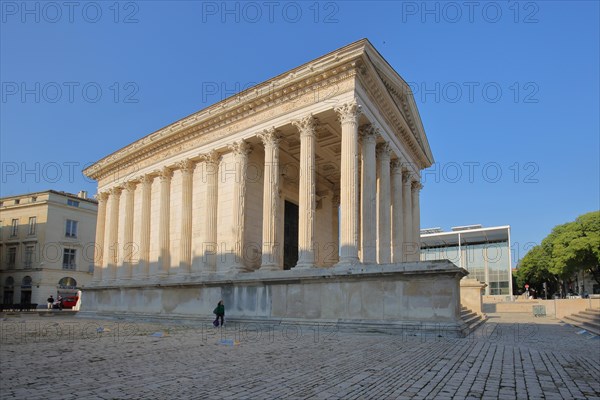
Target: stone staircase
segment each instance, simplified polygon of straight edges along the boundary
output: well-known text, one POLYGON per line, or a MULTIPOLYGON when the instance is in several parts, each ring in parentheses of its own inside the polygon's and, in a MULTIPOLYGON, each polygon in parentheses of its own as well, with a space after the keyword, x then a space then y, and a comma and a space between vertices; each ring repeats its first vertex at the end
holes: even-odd
POLYGON ((564 322, 578 327, 586 330, 596 335, 600 336, 600 308, 589 308, 584 311, 578 313, 563 317, 562 320, 564 322))
POLYGON ((461 305, 461 318, 464 323, 463 334, 464 336, 468 336, 470 334, 475 331, 475 329, 485 322, 487 320, 487 316, 484 314, 480 315, 465 307, 461 305))

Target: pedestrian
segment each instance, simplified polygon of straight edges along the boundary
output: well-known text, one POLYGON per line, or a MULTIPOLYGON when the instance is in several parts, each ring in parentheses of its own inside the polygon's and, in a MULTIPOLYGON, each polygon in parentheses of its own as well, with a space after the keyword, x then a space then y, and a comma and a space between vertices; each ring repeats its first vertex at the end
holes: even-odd
POLYGON ((52 309, 55 301, 53 297, 53 295, 49 295, 51 296, 47 299, 47 307, 48 309, 52 309))
POLYGON ((220 320, 220 325, 223 326, 224 324, 224 320, 225 310, 223 300, 219 300, 217 307, 213 310, 213 312, 216 316, 215 321, 214 319, 213 324, 216 327, 220 326, 219 325, 219 318, 220 320))
POLYGON ((58 295, 56 303, 57 304, 59 309, 62 310, 63 306, 62 302, 63 300, 61 295, 58 295))

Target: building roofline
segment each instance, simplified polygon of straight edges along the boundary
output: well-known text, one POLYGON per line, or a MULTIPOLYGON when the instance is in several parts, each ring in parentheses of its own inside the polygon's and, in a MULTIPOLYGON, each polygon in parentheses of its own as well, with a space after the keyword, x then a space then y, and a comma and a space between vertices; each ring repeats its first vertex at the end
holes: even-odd
POLYGON ((4 201, 14 199, 25 197, 31 197, 37 195, 45 194, 50 193, 67 197, 75 199, 78 201, 86 201, 95 204, 99 202, 92 198, 84 198, 80 197, 76 194, 71 193, 62 191, 52 190, 54 189, 50 189, 44 191, 32 192, 14 195, 4 197, 0 197, 0 201, 4 201))

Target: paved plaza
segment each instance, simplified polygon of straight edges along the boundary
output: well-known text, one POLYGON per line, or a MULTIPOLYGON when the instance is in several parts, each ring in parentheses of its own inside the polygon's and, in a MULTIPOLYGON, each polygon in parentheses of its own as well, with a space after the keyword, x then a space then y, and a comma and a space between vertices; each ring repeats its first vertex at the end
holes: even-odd
POLYGON ((457 398, 522 399, 600 399, 600 339, 554 319, 514 314, 494 315, 470 337, 459 339, 418 335, 412 328, 393 335, 373 332, 341 332, 333 326, 229 324, 223 329, 213 328, 210 323, 193 325, 180 323, 95 320, 66 316, 31 315, 5 316, 1 322, 0 375, 0 399, 127 399, 250 399, 301 398, 324 399, 412 398, 443 399, 457 398))

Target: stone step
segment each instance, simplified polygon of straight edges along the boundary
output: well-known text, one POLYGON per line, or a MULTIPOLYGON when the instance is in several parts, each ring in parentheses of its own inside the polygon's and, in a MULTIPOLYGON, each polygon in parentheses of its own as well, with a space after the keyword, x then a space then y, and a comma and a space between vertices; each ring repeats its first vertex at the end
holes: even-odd
POLYGON ((463 327, 462 331, 464 336, 467 336, 473 332, 482 324, 488 319, 485 315, 480 315, 465 307, 461 305, 461 318, 463 322, 463 327))
POLYGON ((600 319, 594 318, 589 318, 585 316, 583 316, 579 314, 575 314, 573 315, 567 316, 564 318, 577 322, 581 323, 585 323, 598 326, 600 329, 600 319))
POLYGON ((600 336, 600 310, 596 309, 587 309, 579 313, 570 315, 563 318, 563 322, 565 322, 589 331, 590 332, 600 336))
POLYGON ((580 312, 580 314, 592 317, 592 318, 596 318, 600 319, 600 309, 587 309, 584 311, 580 312))

